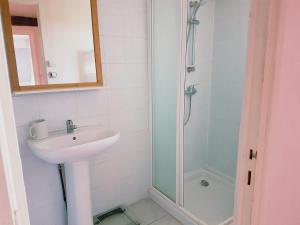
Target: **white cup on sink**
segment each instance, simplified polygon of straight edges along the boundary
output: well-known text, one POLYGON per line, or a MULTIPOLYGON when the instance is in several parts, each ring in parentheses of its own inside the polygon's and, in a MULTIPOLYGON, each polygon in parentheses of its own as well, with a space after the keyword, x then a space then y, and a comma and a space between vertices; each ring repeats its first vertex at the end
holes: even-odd
POLYGON ((43 119, 39 119, 41 120, 38 120, 31 122, 29 129, 29 135, 31 139, 33 139, 38 140, 43 139, 48 137, 48 128, 47 121, 43 119))

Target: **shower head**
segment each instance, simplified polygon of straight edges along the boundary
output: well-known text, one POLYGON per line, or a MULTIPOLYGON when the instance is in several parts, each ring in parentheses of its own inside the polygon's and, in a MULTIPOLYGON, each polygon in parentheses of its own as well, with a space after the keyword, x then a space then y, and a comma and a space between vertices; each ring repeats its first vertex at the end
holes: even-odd
POLYGON ((196 16, 197 12, 200 7, 201 6, 205 4, 206 4, 207 0, 193 0, 189 2, 189 6, 192 10, 192 14, 191 15, 190 20, 194 20, 195 16, 196 16))
POLYGON ((206 4, 207 1, 205 0, 194 0, 196 1, 191 1, 190 0, 189 5, 191 8, 195 8, 196 10, 201 6, 205 4, 206 4))

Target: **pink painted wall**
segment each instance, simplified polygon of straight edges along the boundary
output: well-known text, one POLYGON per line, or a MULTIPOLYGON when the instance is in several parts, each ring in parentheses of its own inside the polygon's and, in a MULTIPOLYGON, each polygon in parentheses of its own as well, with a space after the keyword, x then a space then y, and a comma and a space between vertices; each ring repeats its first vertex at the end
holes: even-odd
POLYGON ((275 83, 272 104, 269 134, 265 150, 266 154, 263 171, 262 195, 258 223, 257 225, 300 225, 300 27, 299 23, 300 19, 300 0, 285 0, 281 1, 280 12, 279 35, 277 54, 276 58, 277 60, 275 72, 275 83))
POLYGON ((12 225, 12 220, 10 212, 8 195, 7 190, 6 183, 4 175, 3 167, 2 163, 1 154, 0 155, 0 225, 12 225))
POLYGON ((9 4, 10 10, 10 14, 16 16, 22 16, 33 17, 37 17, 38 8, 38 4, 30 4, 14 3, 10 2, 9 4))

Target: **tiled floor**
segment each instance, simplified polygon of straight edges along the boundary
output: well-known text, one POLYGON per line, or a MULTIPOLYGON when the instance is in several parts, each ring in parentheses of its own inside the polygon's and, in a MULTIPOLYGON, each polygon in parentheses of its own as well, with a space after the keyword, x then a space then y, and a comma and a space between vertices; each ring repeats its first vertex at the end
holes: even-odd
MULTIPOLYGON (((184 189, 184 205, 187 210, 202 220, 208 225, 217 225, 228 219, 233 215, 234 195, 234 184, 215 175, 207 171, 204 170, 193 176, 186 179, 184 189), (209 186, 205 187, 201 185, 201 180, 206 180, 209 182, 209 186)), ((137 224, 144 225, 183 225, 170 215, 156 203, 150 199, 143 199, 129 206, 125 207, 125 214, 114 215, 106 219, 98 225, 133 225, 137 224)))
POLYGON ((141 225, 183 225, 171 216, 163 209, 160 206, 150 199, 144 199, 127 207, 126 208, 126 216, 123 214, 115 216, 109 218, 104 221, 99 225, 133 225, 135 224, 131 221, 136 221, 141 225), (127 219, 129 217, 131 220, 127 219))
POLYGON ((102 222, 101 222, 97 225, 136 225, 136 223, 132 221, 124 214, 116 214, 118 215, 114 215, 107 218, 102 222))
POLYGON ((185 180, 184 191, 184 207, 190 212, 203 221, 208 225, 217 225, 223 222, 228 219, 233 215, 234 197, 234 184, 210 172, 203 170, 196 175, 185 180), (209 182, 209 186, 205 187, 201 185, 201 180, 206 180, 209 182))

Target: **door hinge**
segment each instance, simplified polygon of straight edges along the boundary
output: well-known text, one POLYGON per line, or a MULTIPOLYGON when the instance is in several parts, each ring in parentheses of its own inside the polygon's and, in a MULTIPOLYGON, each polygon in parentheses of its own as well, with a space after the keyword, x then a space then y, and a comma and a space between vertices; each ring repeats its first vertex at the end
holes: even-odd
POLYGON ((257 151, 253 150, 254 149, 250 149, 249 159, 251 160, 256 159, 257 159, 257 151))

